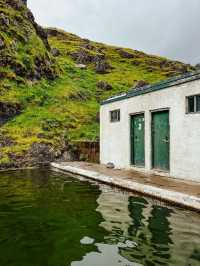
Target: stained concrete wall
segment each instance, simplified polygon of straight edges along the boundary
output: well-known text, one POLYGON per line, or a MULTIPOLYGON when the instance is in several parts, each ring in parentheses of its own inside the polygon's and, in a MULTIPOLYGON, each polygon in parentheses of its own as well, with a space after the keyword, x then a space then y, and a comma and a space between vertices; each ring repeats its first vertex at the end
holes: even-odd
POLYGON ((192 114, 186 114, 186 96, 200 94, 200 80, 196 80, 191 82, 146 94, 141 95, 127 99, 107 104, 101 106, 100 115, 100 160, 102 164, 113 162, 117 168, 131 168, 130 155, 130 115, 142 112, 145 112, 145 169, 140 168, 139 171, 153 172, 151 158, 151 111, 165 109, 169 109, 170 115, 170 170, 168 174, 172 177, 200 182, 200 113, 192 114), (120 108, 121 112, 121 121, 119 122, 111 123, 109 112, 120 108))

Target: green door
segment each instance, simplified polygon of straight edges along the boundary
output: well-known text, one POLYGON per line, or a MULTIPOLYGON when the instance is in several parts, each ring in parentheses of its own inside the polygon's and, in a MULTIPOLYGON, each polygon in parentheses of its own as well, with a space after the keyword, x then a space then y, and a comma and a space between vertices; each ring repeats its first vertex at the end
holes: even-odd
POLYGON ((144 166, 145 164, 145 157, 144 138, 144 114, 138 114, 140 115, 131 116, 131 163, 136 166, 144 166))
POLYGON ((169 118, 169 112, 167 111, 163 111, 161 112, 157 112, 152 114, 152 164, 153 168, 167 171, 168 169, 169 171, 169 145, 170 139, 169 118))

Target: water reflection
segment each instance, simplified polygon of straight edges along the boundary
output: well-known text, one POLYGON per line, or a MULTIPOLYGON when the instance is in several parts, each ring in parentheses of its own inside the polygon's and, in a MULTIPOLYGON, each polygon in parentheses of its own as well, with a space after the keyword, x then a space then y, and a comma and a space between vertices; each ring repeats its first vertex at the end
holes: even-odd
POLYGON ((5 266, 133 266, 154 266, 159 265, 168 266, 200 266, 200 215, 195 213, 161 205, 159 202, 141 197, 102 185, 91 182, 44 170, 32 170, 6 173, 1 173, 0 180, 0 265, 5 266))
POLYGON ((101 186, 101 193, 97 201, 99 205, 97 209, 105 220, 99 225, 104 228, 108 233, 104 238, 105 245, 97 243, 94 245, 98 248, 98 252, 94 252, 86 254, 81 262, 72 263, 72 266, 84 266, 123 265, 143 265, 147 266, 164 265, 196 266, 200 264, 200 218, 198 214, 193 213, 165 206, 161 206, 158 202, 153 202, 142 197, 133 196, 129 193, 125 193, 121 191, 117 191, 106 186, 101 186))

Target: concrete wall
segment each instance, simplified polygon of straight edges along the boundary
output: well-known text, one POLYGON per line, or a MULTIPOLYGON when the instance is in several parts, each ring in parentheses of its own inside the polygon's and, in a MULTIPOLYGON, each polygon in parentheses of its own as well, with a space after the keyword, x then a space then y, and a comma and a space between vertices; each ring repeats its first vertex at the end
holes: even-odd
POLYGON ((100 131, 100 160, 102 164, 113 162, 117 168, 131 168, 130 155, 130 115, 145 111, 145 169, 139 169, 142 171, 152 172, 151 165, 151 111, 163 109, 169 109, 170 113, 170 170, 169 175, 177 178, 189 180, 200 181, 200 113, 192 114, 186 114, 186 96, 197 94, 200 94, 200 80, 196 80, 191 82, 157 91, 116 102, 111 103, 101 106, 100 117, 101 124, 100 131), (121 111, 121 121, 119 122, 111 123, 109 113, 111 110, 120 109, 121 111))

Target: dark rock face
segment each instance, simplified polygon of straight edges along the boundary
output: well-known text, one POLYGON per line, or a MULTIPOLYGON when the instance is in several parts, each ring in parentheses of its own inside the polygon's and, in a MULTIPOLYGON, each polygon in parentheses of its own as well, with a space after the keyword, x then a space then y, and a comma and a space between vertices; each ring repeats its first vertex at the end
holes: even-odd
POLYGON ((76 52, 71 53, 71 58, 72 56, 73 60, 75 60, 77 64, 83 64, 88 65, 86 64, 92 63, 93 59, 93 56, 88 53, 87 51, 80 49, 82 50, 80 50, 76 52))
POLYGON ((122 49, 117 49, 118 52, 122 58, 130 59, 135 57, 134 56, 133 54, 126 51, 122 49))
POLYGON ((134 87, 134 88, 138 88, 143 87, 147 85, 149 85, 149 83, 145 82, 147 81, 141 80, 139 81, 138 81, 134 87))
POLYGON ((55 57, 61 56, 60 55, 61 53, 60 52, 57 48, 52 48, 51 50, 51 54, 55 57))
POLYGON ((10 23, 10 21, 8 17, 3 13, 0 13, 0 24, 4 26, 4 27, 8 27, 10 23))
POLYGON ((0 102, 0 125, 4 124, 6 122, 10 119, 19 114, 20 114, 21 109, 20 105, 16 103, 17 104, 13 104, 0 102))
POLYGON ((109 73, 109 70, 112 69, 112 68, 108 62, 104 60, 98 60, 95 64, 95 72, 99 74, 105 74, 109 73))
POLYGON ((5 4, 11 7, 12 7, 17 10, 21 10, 24 6, 24 1, 22 0, 5 0, 5 4))
POLYGON ((13 140, 10 138, 6 136, 0 135, 0 148, 7 147, 9 147, 15 144, 13 140))
POLYGON ((99 81, 97 84, 97 88, 104 91, 109 91, 113 89, 113 87, 108 83, 104 81, 99 81))
POLYGON ((4 41, 0 38, 0 50, 4 48, 5 46, 5 45, 4 41))
POLYGON ((51 145, 44 143, 34 143, 31 148, 30 152, 30 157, 33 158, 35 164, 38 164, 50 162, 54 160, 55 158, 55 153, 51 145))

